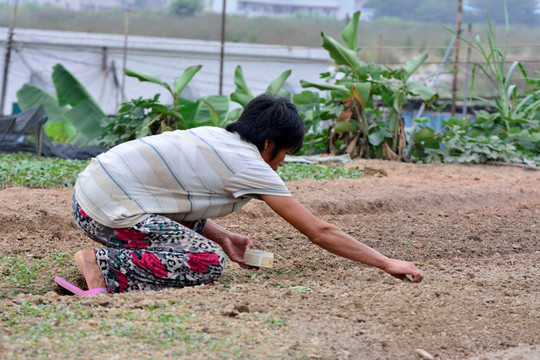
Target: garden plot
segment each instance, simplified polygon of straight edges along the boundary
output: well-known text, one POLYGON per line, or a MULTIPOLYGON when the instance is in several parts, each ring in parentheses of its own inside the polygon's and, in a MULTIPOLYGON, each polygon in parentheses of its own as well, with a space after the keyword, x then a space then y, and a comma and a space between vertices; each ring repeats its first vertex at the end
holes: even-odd
POLYGON ((263 204, 253 201, 239 212, 216 221, 232 231, 249 235, 258 249, 276 252, 272 270, 246 270, 229 263, 219 285, 82 298, 68 295, 55 285, 52 277, 60 275, 83 287, 83 280, 72 264, 72 255, 76 250, 96 246, 76 229, 70 213, 71 189, 35 190, 20 188, 0 189, 0 282, 0 358, 139 358, 358 359, 486 359, 540 359, 540 173, 507 167, 442 165, 418 165, 377 161, 356 161, 354 167, 371 169, 364 178, 324 181, 304 180, 287 183, 295 197, 314 213, 388 256, 414 261, 425 272, 424 282, 415 284, 399 281, 375 269, 337 257, 316 247, 263 204))

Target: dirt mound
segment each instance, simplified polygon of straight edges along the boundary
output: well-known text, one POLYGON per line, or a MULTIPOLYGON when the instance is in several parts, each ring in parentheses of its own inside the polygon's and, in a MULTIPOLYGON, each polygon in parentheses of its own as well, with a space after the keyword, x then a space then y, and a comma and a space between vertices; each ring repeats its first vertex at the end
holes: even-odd
MULTIPOLYGON (((30 290, 20 289, 18 296, 2 284, 4 309, 18 309, 24 301, 65 306, 78 304, 91 313, 106 312, 111 319, 127 311, 145 311, 154 304, 182 300, 176 311, 188 311, 198 318, 197 324, 209 324, 208 336, 227 337, 232 329, 242 335, 229 346, 245 346, 252 358, 385 359, 469 359, 538 358, 540 332, 540 173, 511 167, 439 165, 417 165, 378 161, 355 161, 352 165, 371 174, 361 179, 326 181, 305 180, 287 183, 294 196, 318 216, 340 227, 352 236, 389 256, 415 261, 427 275, 423 284, 412 284, 398 281, 377 270, 339 258, 315 246, 260 202, 252 201, 240 211, 216 221, 231 231, 247 234, 261 250, 275 251, 276 263, 272 270, 262 271, 244 270, 230 263, 218 286, 116 295, 107 297, 81 300, 65 295, 45 276, 30 290), (274 324, 287 324, 271 328, 261 324, 262 319, 273 319, 274 324)), ((78 249, 97 247, 75 228, 70 209, 71 189, 35 190, 13 188, 0 190, 0 256, 20 254, 27 258, 38 258, 54 252, 74 253, 78 249)), ((4 345, 8 352, 29 358, 22 348, 40 346, 55 351, 50 343, 23 344, 1 317, 8 341, 4 345)), ((92 356, 103 355, 107 340, 79 344, 92 356)), ((174 352, 156 347, 153 357, 171 357, 174 352)), ((65 275, 82 286, 83 280, 72 268, 65 275)), ((217 358, 216 353, 189 353, 192 358, 217 358)), ((118 358, 130 358, 127 349, 115 349, 118 358)), ((78 322, 78 329, 93 332, 90 323, 78 322)))

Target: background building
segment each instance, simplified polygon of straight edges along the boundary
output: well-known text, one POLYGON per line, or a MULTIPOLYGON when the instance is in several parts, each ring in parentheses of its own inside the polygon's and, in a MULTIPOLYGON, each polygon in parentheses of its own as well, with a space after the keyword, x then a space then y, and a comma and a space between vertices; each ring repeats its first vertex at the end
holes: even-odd
MULTIPOLYGON (((356 11, 362 9, 363 20, 369 20, 371 11, 363 8, 369 0, 227 0, 227 13, 233 15, 241 15, 253 17, 262 16, 275 16, 279 17, 296 16, 311 16, 334 17, 341 19, 345 19, 356 11)), ((116 8, 147 9, 147 8, 162 9, 167 9, 172 0, 19 0, 19 4, 32 3, 58 7, 66 10, 85 11, 93 11, 116 8)), ((223 0, 201 0, 206 10, 218 13, 222 13, 223 0)), ((14 4, 16 0, 0 0, 2 2, 14 4)))
MULTIPOLYGON (((19 4, 33 3, 44 6, 52 6, 61 8, 66 10, 83 11, 95 11, 116 8, 156 8, 163 9, 167 8, 169 4, 169 0, 19 0, 19 4)), ((4 0, 3 2, 14 4, 16 0, 4 0)))
MULTIPOLYGON (((226 13, 231 14, 250 16, 276 16, 280 17, 300 15, 311 16, 329 16, 344 19, 351 15, 356 11, 361 9, 368 0, 227 0, 227 6, 226 13)), ((209 0, 208 7, 215 12, 221 12, 223 3, 222 0, 209 0)))

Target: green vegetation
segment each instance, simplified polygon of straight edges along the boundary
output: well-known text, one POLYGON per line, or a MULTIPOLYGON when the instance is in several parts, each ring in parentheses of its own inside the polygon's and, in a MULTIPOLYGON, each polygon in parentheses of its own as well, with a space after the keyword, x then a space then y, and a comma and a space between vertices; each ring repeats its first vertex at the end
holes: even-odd
POLYGON ((74 185, 77 176, 87 165, 89 161, 72 160, 68 160, 56 158, 42 158, 38 160, 35 155, 27 153, 20 153, 16 154, 0 154, 0 188, 21 186, 33 188, 46 188, 69 187, 74 185))
POLYGON ((270 316, 267 316, 264 323, 261 325, 264 327, 286 327, 287 325, 285 321, 283 319, 270 316))
MULTIPOLYGON (((148 82, 159 85, 171 94, 173 100, 171 105, 169 106, 158 103, 159 98, 159 94, 155 95, 152 99, 145 99, 141 98, 123 103, 119 111, 118 115, 103 122, 104 127, 100 134, 100 143, 105 146, 111 147, 120 143, 149 135, 157 134, 166 131, 176 130, 180 127, 187 130, 188 126, 185 118, 181 112, 181 108, 184 107, 184 102, 180 96, 182 92, 195 75, 201 69, 201 65, 188 67, 174 82, 173 86, 163 82, 159 77, 153 74, 144 73, 129 69, 125 69, 125 75, 137 78, 140 82, 148 82)), ((207 106, 212 109, 211 114, 213 114, 217 111, 206 101, 207 106)))
MULTIPOLYGON (((411 97, 421 99, 429 107, 439 96, 426 86, 412 81, 412 77, 428 57, 427 53, 412 57, 403 66, 395 68, 362 59, 358 38, 361 25, 357 11, 341 33, 344 45, 326 33, 322 32, 322 44, 338 68, 320 75, 324 83, 301 81, 302 87, 319 89, 320 93, 306 90, 292 97, 306 125, 306 141, 301 154, 347 154, 356 157, 398 160, 458 162, 484 162, 493 160, 531 164, 539 164, 540 154, 540 78, 529 77, 527 69, 517 60, 507 67, 510 38, 510 25, 506 18, 506 42, 503 47, 497 43, 498 30, 488 14, 487 45, 478 36, 474 43, 461 36, 461 40, 479 56, 473 67, 471 94, 481 78, 492 85, 495 98, 491 100, 475 96, 476 102, 494 109, 492 113, 477 110, 474 122, 467 119, 449 119, 441 133, 421 124, 412 135, 412 144, 408 144, 402 114, 403 107, 411 97), (521 70, 524 86, 514 84, 517 69, 521 70)), ((53 78, 57 91, 57 99, 32 85, 27 84, 17 93, 23 109, 45 101, 48 110, 63 120, 52 123, 66 123, 78 131, 72 142, 79 140, 91 141, 99 137, 102 145, 110 147, 125 141, 165 131, 208 125, 224 127, 228 123, 237 119, 242 109, 253 97, 239 65, 235 72, 236 89, 229 95, 206 96, 191 102, 180 97, 182 91, 201 68, 200 65, 188 67, 172 86, 161 81, 156 75, 125 69, 126 75, 162 86, 173 96, 172 105, 159 104, 159 94, 149 99, 140 98, 123 103, 118 115, 107 119, 80 83, 59 64, 54 67, 53 78), (87 123, 80 121, 82 112, 91 114, 87 123), (230 110, 232 101, 242 107, 230 110)), ((268 86, 267 91, 290 98, 290 94, 281 88, 292 72, 286 70, 268 86)), ((322 173, 314 166, 309 177, 350 176, 346 171, 338 170, 322 173)), ((283 173, 287 180, 299 177, 283 173)), ((58 138, 65 134, 60 128, 58 138)), ((456 34, 449 27, 446 32, 456 34)), ((420 124, 426 120, 418 119, 420 124)))
POLYGON ((321 165, 297 163, 286 163, 284 166, 278 169, 278 173, 284 181, 292 181, 306 178, 318 180, 329 180, 341 178, 362 178, 363 174, 361 171, 343 166, 321 165))
POLYGON ((66 304, 45 303, 29 300, 18 303, 0 304, 0 314, 9 336, 3 338, 3 343, 10 351, 3 348, 6 355, 12 358, 75 358, 117 353, 118 344, 129 342, 133 344, 144 344, 144 349, 133 348, 133 357, 172 358, 199 357, 203 354, 212 354, 212 358, 248 358, 257 344, 252 335, 242 329, 246 326, 265 328, 270 334, 287 325, 283 319, 270 316, 261 319, 256 315, 247 314, 227 324, 226 330, 221 329, 218 323, 205 324, 206 318, 200 313, 182 302, 157 300, 151 304, 143 303, 134 308, 110 308, 106 306, 75 302, 66 304), (18 344, 14 348, 10 344, 18 344))
POLYGON ((55 251, 42 257, 26 257, 20 254, 12 255, 8 255, 0 257, 0 272, 2 275, 3 289, 10 288, 33 290, 35 283, 44 278, 52 278, 55 276, 61 276, 72 266, 71 256, 63 252, 59 252, 55 251))
MULTIPOLYGON (((506 22, 507 30, 506 43, 502 49, 497 43, 497 33, 495 25, 488 16, 488 24, 486 32, 487 45, 477 36, 475 45, 462 39, 483 57, 483 62, 474 63, 473 78, 471 85, 471 93, 474 88, 476 75, 480 73, 488 79, 496 94, 493 100, 478 98, 485 105, 493 108, 493 112, 476 111, 474 119, 465 118, 461 119, 454 118, 444 122, 445 129, 444 133, 435 133, 430 127, 422 127, 413 135, 414 147, 413 152, 414 160, 427 162, 438 161, 460 163, 483 163, 487 161, 500 161, 540 166, 540 78, 530 78, 520 62, 515 61, 508 67, 507 62, 510 28, 507 17, 506 22), (522 91, 511 82, 513 71, 520 70, 529 87, 522 91)), ((425 121, 420 118, 419 123, 425 121)))
POLYGON ((201 0, 172 0, 169 6, 169 10, 175 15, 182 17, 187 17, 192 16, 200 12, 203 8, 203 4, 201 0))
MULTIPOLYGON (((103 127, 99 141, 102 146, 111 147, 127 141, 149 135, 158 134, 166 131, 204 126, 224 127, 229 123, 238 119, 243 109, 254 96, 247 84, 243 75, 242 69, 239 65, 235 71, 235 80, 236 88, 230 96, 222 95, 205 96, 195 101, 190 101, 179 97, 182 91, 201 68, 200 65, 187 68, 182 75, 175 80, 173 87, 161 81, 158 76, 125 69, 126 75, 136 78, 143 82, 149 82, 160 85, 172 95, 173 102, 171 106, 158 103, 160 95, 156 95, 150 99, 139 98, 123 103, 117 115, 102 121, 103 127), (241 106, 230 110, 232 102, 236 102, 241 106)), ((282 88, 292 71, 286 70, 271 83, 265 91, 273 94, 290 98, 290 93, 282 88)))
MULTIPOLYGON (((345 47, 333 38, 322 33, 324 47, 338 67, 334 72, 321 74, 321 78, 327 81, 323 84, 301 81, 303 88, 312 87, 328 92, 329 96, 325 99, 322 107, 326 111, 321 111, 318 103, 315 110, 322 120, 333 120, 333 125, 328 134, 328 148, 331 153, 349 153, 351 157, 378 158, 396 160, 403 160, 406 143, 404 125, 401 112, 409 97, 419 97, 429 105, 439 97, 434 91, 420 84, 408 80, 429 56, 425 54, 410 59, 402 68, 395 69, 385 68, 379 64, 363 62, 358 55, 358 26, 360 13, 356 12, 351 21, 342 32, 345 47)), ((316 133, 319 129, 312 126, 311 131, 316 133)), ((297 96, 296 101, 301 101, 297 96)))
MULTIPOLYGON (((226 41, 237 42, 291 45, 316 47, 320 46, 320 31, 334 38, 338 37, 346 23, 342 20, 321 17, 265 18, 250 18, 227 15, 226 41)), ((422 52, 421 46, 447 46, 451 37, 439 24, 434 22, 433 12, 423 13, 417 21, 408 15, 419 8, 418 2, 412 1, 413 5, 405 6, 401 0, 396 0, 399 4, 394 7, 386 5, 386 9, 406 9, 404 19, 386 16, 370 22, 361 21, 359 25, 360 43, 364 49, 363 56, 370 56, 364 61, 376 61, 378 54, 379 36, 382 36, 383 46, 402 46, 407 44, 417 46, 416 51, 422 52)), ((26 28, 120 34, 124 32, 123 10, 119 9, 90 12, 79 12, 63 10, 52 7, 40 7, 33 4, 24 4, 18 8, 17 27, 26 28)), ((155 36, 220 41, 221 14, 203 13, 180 19, 168 10, 131 10, 130 15, 129 35, 155 36)), ((536 43, 540 35, 540 29, 519 25, 519 21, 511 15, 510 20, 514 25, 511 41, 516 44, 536 43)), ((4 2, 0 4, 0 26, 9 27, 11 23, 12 6, 4 2)), ((386 62, 399 59, 400 53, 399 49, 392 49, 392 54, 382 54, 385 58, 377 61, 386 62)), ((451 6, 440 7, 453 14, 452 19, 445 23, 454 24, 457 7, 454 2, 451 6)), ((440 49, 432 49, 429 53, 431 59, 439 59, 443 55, 436 56, 440 49)), ((485 23, 484 13, 480 12, 476 24, 485 23)), ((531 49, 523 49, 524 55, 531 49)), ((484 3, 491 3, 491 1, 478 0, 484 3)))
MULTIPOLYGON (((0 154, 0 188, 20 186, 35 188, 52 188, 73 186, 77 176, 87 165, 90 160, 69 160, 54 158, 42 158, 38 160, 35 155, 18 153, 20 154, 0 154)), ((319 180, 325 180, 341 178, 360 178, 364 175, 362 172, 353 168, 348 168, 343 166, 321 165, 294 163, 287 163, 277 171, 285 181, 299 180, 303 178, 309 178, 319 180)))
POLYGON ((48 120, 45 128, 46 134, 55 141, 68 142, 81 146, 93 141, 101 134, 101 123, 106 116, 98 104, 82 84, 68 71, 60 64, 56 64, 53 68, 52 78, 56 91, 56 97, 42 88, 29 83, 24 84, 22 88, 17 91, 17 99, 22 110, 26 110, 32 107, 43 105, 48 116, 48 120))

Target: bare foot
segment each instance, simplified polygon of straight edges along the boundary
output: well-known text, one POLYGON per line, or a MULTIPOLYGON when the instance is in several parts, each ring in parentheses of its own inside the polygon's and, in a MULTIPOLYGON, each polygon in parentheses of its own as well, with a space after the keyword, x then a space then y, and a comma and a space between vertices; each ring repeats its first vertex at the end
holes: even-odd
POLYGON ((86 249, 75 253, 74 257, 77 268, 81 272, 85 279, 87 283, 89 290, 96 288, 100 288, 107 287, 102 273, 98 265, 94 255, 94 250, 90 249, 86 249))

